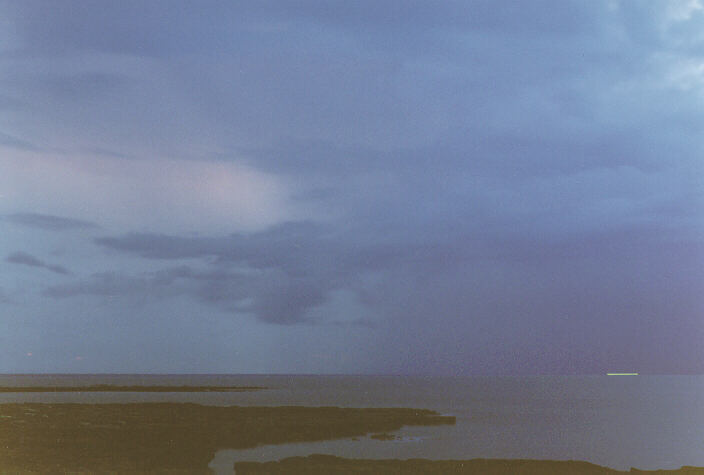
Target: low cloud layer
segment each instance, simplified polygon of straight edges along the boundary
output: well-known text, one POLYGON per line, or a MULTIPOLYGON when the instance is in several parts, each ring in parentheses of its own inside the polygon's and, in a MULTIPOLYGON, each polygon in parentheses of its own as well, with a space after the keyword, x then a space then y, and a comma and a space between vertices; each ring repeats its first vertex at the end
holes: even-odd
POLYGON ((9 263, 16 264, 45 269, 58 274, 67 275, 71 273, 64 267, 59 265, 54 265, 48 264, 41 260, 29 254, 22 252, 15 252, 6 257, 5 261, 9 263))
POLYGON ((147 275, 129 277, 99 274, 84 282, 51 287, 45 293, 52 297, 66 297, 83 294, 102 295, 141 292, 158 295, 167 289, 190 296, 231 313, 252 313, 263 322, 280 324, 311 323, 310 311, 324 303, 332 291, 352 286, 362 273, 384 266, 383 254, 370 249, 356 249, 330 230, 312 223, 301 222, 285 224, 265 231, 246 235, 239 234, 223 237, 184 238, 175 236, 140 234, 94 239, 98 245, 116 251, 164 261, 175 261, 198 258, 208 267, 201 270, 185 265, 162 268, 147 275))
POLYGON ((5 217, 6 220, 14 224, 46 230, 53 231, 62 231, 78 229, 96 229, 100 227, 95 223, 83 220, 76 219, 57 216, 33 213, 15 213, 5 217))

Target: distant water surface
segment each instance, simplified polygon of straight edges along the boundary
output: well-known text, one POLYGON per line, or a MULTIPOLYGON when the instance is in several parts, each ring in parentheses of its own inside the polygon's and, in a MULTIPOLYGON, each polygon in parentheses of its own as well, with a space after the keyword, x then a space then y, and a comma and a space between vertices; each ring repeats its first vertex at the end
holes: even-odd
POLYGON ((683 465, 704 466, 704 376, 651 376, 623 377, 594 376, 479 377, 333 376, 228 375, 0 375, 0 386, 70 386, 104 384, 265 386, 271 389, 254 392, 225 393, 0 393, 0 402, 78 402, 82 403, 137 402, 191 402, 208 405, 294 405, 362 407, 410 407, 431 409, 458 417, 456 426, 408 427, 395 434, 400 438, 392 441, 378 441, 367 438, 276 446, 265 446, 245 451, 221 450, 210 465, 219 473, 231 473, 234 460, 275 460, 286 456, 327 453, 348 457, 462 459, 481 457, 582 460, 623 470, 632 467, 643 469, 677 468, 683 465))

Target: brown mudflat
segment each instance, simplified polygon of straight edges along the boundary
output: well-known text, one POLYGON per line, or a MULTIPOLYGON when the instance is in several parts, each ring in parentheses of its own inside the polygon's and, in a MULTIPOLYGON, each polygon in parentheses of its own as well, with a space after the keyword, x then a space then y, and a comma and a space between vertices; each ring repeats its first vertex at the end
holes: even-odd
POLYGON ((96 404, 49 404, 19 403, 15 404, 0 404, 0 473, 61 473, 182 471, 186 473, 208 473, 207 465, 220 448, 249 448, 264 444, 278 444, 290 442, 316 441, 395 431, 406 425, 428 425, 455 424, 455 417, 442 416, 432 411, 400 408, 380 409, 323 407, 221 407, 182 403, 96 404))
POLYGON ((234 465, 237 475, 273 475, 296 474, 319 475, 354 474, 395 475, 404 474, 417 475, 424 474, 521 475, 594 475, 630 473, 691 475, 704 473, 704 468, 685 467, 675 470, 642 471, 634 469, 628 472, 620 471, 586 462, 575 461, 512 460, 490 459, 452 460, 433 461, 424 459, 396 460, 381 460, 347 459, 334 456, 317 454, 306 457, 293 457, 274 462, 239 462, 234 465))
POLYGON ((88 386, 0 386, 0 393, 31 392, 239 392, 256 391, 266 389, 266 387, 252 386, 162 386, 133 385, 129 386, 107 385, 90 385, 88 386))

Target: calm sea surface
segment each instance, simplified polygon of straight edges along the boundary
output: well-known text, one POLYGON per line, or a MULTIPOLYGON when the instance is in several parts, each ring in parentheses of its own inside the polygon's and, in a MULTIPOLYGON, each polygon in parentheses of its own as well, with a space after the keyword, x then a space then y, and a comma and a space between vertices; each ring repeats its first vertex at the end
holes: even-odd
POLYGON ((234 460, 273 460, 288 456, 326 453, 349 457, 462 459, 473 458, 519 458, 584 460, 618 469, 638 468, 642 469, 675 468, 685 465, 704 466, 704 376, 653 376, 621 377, 611 376, 476 377, 458 378, 381 376, 191 375, 33 375, 29 376, 0 376, 0 385, 88 385, 92 384, 207 385, 257 385, 271 388, 264 391, 245 393, 0 393, 0 402, 77 402, 88 403, 164 401, 191 402, 208 405, 291 405, 365 407, 403 407, 426 408, 457 417, 456 426, 410 427, 398 431, 399 440, 377 441, 368 438, 262 447, 249 450, 220 450, 210 465, 218 473, 231 473, 234 460))

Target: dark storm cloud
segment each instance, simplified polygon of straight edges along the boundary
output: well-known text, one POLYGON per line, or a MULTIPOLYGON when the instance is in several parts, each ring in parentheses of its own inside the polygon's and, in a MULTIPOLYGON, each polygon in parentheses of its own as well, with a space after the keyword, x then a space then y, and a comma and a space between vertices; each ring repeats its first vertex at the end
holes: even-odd
POLYGON ((95 223, 83 220, 76 219, 57 216, 33 213, 16 213, 4 217, 6 221, 23 226, 38 228, 51 231, 61 231, 79 229, 96 229, 100 227, 95 223))
POLYGON ((407 247, 424 245, 420 243, 405 243, 396 239, 389 240, 385 237, 343 227, 335 227, 308 222, 288 222, 249 234, 235 234, 223 237, 185 237, 149 234, 129 234, 121 236, 96 238, 94 242, 102 247, 151 259, 175 260, 189 258, 206 258, 217 264, 229 265, 238 264, 257 269, 281 269, 290 274, 304 276, 323 272, 330 278, 334 274, 346 274, 351 269, 372 269, 385 266, 404 257, 407 247))
MULTIPOLYGON (((38 91, 53 98, 36 107, 53 107, 50 116, 87 131, 95 125, 100 136, 108 126, 118 134, 140 139, 143 129, 151 132, 143 141, 173 143, 174 135, 190 140, 201 140, 203 130, 225 146, 223 160, 244 151, 252 165, 279 173, 322 174, 340 181, 342 171, 386 173, 400 169, 434 178, 443 170, 522 177, 619 164, 650 167, 662 153, 683 142, 678 137, 642 133, 642 125, 628 128, 630 103, 608 95, 613 86, 650 73, 648 66, 652 51, 637 41, 644 27, 655 37, 654 15, 645 7, 641 13, 650 27, 627 24, 603 2, 474 2, 365 2, 343 5, 322 2, 210 3, 200 6, 134 2, 122 5, 43 4, 24 6, 17 20, 26 48, 80 54, 100 51, 173 58, 173 76, 147 63, 128 63, 121 73, 100 59, 81 59, 87 72, 69 73, 18 73, 14 82, 22 95, 38 91), (148 101, 152 106, 137 113, 124 108, 148 101), (134 76, 134 89, 114 78, 119 75, 134 76), (175 103, 182 108, 180 115, 169 112, 175 103), (101 121, 86 121, 86 110, 101 121)), ((675 110, 699 120, 691 102, 658 88, 624 94, 641 103, 645 95, 654 110, 675 110)), ((656 48, 677 51, 676 43, 659 40, 656 48)), ((645 114, 656 120, 648 128, 657 130, 662 114, 645 114)), ((107 147, 116 154, 126 150, 122 142, 107 147)))
POLYGON ((229 313, 251 313, 263 322, 284 325, 306 323, 320 323, 312 321, 307 312, 324 301, 330 286, 316 279, 290 275, 280 270, 270 269, 244 273, 219 269, 197 270, 188 266, 178 266, 136 275, 131 275, 112 272, 94 274, 87 279, 72 283, 51 286, 44 290, 43 295, 57 299, 63 299, 81 296, 94 296, 104 298, 120 298, 125 297, 142 301, 160 300, 169 297, 186 296, 229 313))
POLYGON ((33 267, 41 268, 49 270, 55 273, 67 275, 71 273, 64 267, 59 265, 50 265, 31 255, 23 252, 15 252, 6 257, 5 261, 9 263, 18 264, 33 267))
POLYGON ((432 263, 439 266, 446 249, 434 249, 436 245, 421 243, 386 242, 382 236, 364 236, 348 231, 343 232, 311 223, 301 222, 281 225, 258 233, 220 237, 187 238, 161 235, 136 234, 94 239, 97 244, 112 250, 160 260, 177 260, 187 258, 204 258, 218 269, 205 272, 196 272, 186 266, 162 271, 154 275, 157 282, 191 282, 183 291, 204 302, 241 311, 251 311, 263 322, 287 324, 310 322, 309 312, 326 301, 334 290, 347 289, 356 292, 361 279, 369 273, 381 273, 407 264, 422 265, 432 263), (252 299, 251 303, 243 304, 246 298, 252 299))
MULTIPOLYGON (((572 46, 578 45, 586 62, 600 60, 605 49, 618 54, 618 49, 596 42, 604 6, 588 7, 581 2, 478 2, 366 2, 344 5, 321 2, 213 3, 203 7, 156 2, 98 6, 67 2, 59 6, 43 3, 24 5, 15 19, 22 44, 16 55, 54 54, 68 63, 54 67, 8 70, 8 82, 16 94, 27 99, 27 107, 47 109, 47 121, 61 120, 68 126, 103 136, 107 126, 117 135, 128 134, 139 142, 143 128, 153 132, 143 140, 172 143, 174 133, 199 140, 197 129, 226 143, 228 158, 241 149, 267 149, 278 142, 284 148, 289 141, 309 144, 292 160, 283 157, 270 166, 299 169, 307 164, 329 168, 330 159, 314 160, 316 140, 334 147, 407 150, 407 142, 430 142, 477 133, 467 127, 475 120, 468 110, 476 110, 482 125, 505 108, 526 108, 515 99, 525 90, 544 82, 547 69, 556 94, 565 89, 564 78, 603 68, 601 63, 587 66, 575 60, 572 46), (124 55, 172 58, 171 68, 162 68, 124 55), (115 55, 119 68, 100 55, 84 57, 99 52, 115 55), (557 49, 551 35, 559 35, 569 46, 557 49), (178 103, 180 114, 167 112, 178 103), (132 127, 124 117, 138 118, 132 127), (121 82, 118 77, 133 77, 131 81, 121 82), (87 116, 100 117, 99 121, 86 120, 87 116), (541 35, 551 36, 547 45, 541 35), (138 107, 148 101, 152 107, 138 107), (230 87, 235 77, 238 87, 230 87)), ((383 167, 390 157, 347 155, 332 162, 353 163, 360 169, 383 167)), ((116 152, 129 147, 116 141, 108 149, 116 152)), ((408 158, 395 153, 390 161, 406 163, 408 158)))
MULTIPOLYGON (((372 308, 384 308, 388 315, 403 315, 402 319, 422 318, 438 313, 431 308, 442 309, 444 317, 463 315, 467 307, 474 307, 478 314, 502 314, 508 319, 531 301, 534 309, 521 318, 541 320, 538 296, 545 298, 544 289, 557 286, 557 282, 544 283, 545 276, 556 272, 576 286, 560 290, 561 301, 582 301, 581 294, 592 296, 607 291, 597 282, 610 282, 615 296, 629 287, 617 283, 631 272, 652 278, 660 272, 668 275, 684 260, 700 261, 704 255, 704 248, 699 241, 681 237, 677 230, 648 225, 624 225, 618 230, 562 235, 529 236, 503 233, 503 237, 478 233, 448 236, 439 241, 438 236, 412 239, 364 232, 338 232, 310 223, 290 223, 263 232, 223 237, 186 238, 147 234, 95 239, 97 244, 112 250, 162 261, 201 257, 213 267, 206 271, 196 271, 188 266, 159 270, 145 283, 136 284, 134 288, 149 288, 173 285, 179 292, 223 309, 253 312, 261 321, 283 324, 309 322, 309 312, 326 301, 334 290, 348 290, 372 308), (502 276, 508 288, 503 288, 493 276, 502 276), (487 305, 497 299, 504 301, 492 310, 487 305), (650 255, 655 249, 659 256, 656 260, 650 255), (531 278, 523 281, 527 271, 531 278)), ((601 302, 583 303, 603 313, 612 313, 616 302, 605 298, 601 302)), ((680 285, 692 287, 686 281, 697 282, 698 276, 689 272, 680 285)), ((690 293, 682 308, 691 309, 698 305, 690 293)), ((661 303, 650 308, 668 309, 668 298, 663 294, 661 303)))
POLYGON ((173 236, 138 234, 94 239, 97 244, 112 250, 129 253, 152 259, 173 260, 188 258, 205 258, 218 268, 205 272, 197 272, 187 267, 179 267, 158 272, 154 277, 155 282, 191 282, 185 291, 202 301, 223 307, 253 312, 260 320, 271 323, 289 324, 310 321, 305 313, 324 302, 331 291, 351 285, 361 272, 382 268, 395 258, 397 253, 384 248, 380 243, 373 250, 348 241, 340 232, 332 232, 329 228, 311 223, 302 222, 284 224, 258 233, 220 237, 186 238, 173 236), (245 306, 242 301, 249 297, 253 301, 245 306), (233 272, 238 269, 247 269, 246 274, 233 272))
MULTIPOLYGON (((74 150, 119 162, 164 157, 232 161, 295 183, 295 203, 309 210, 307 222, 288 222, 244 234, 225 220, 217 236, 198 228, 199 235, 122 226, 93 241, 104 253, 95 258, 93 270, 121 268, 47 289, 45 294, 68 304, 83 296, 168 300, 184 296, 224 312, 253 314, 261 322, 291 324, 318 322, 349 307, 388 332, 388 350, 379 351, 377 367, 387 371, 450 371, 467 361, 481 362, 484 371, 592 372, 613 361, 646 362, 653 368, 701 370, 702 298, 704 191, 702 184, 702 11, 666 2, 572 1, 367 1, 360 2, 284 1, 246 2, 18 2, 9 8, 16 35, 4 55, 2 112, 13 114, 0 143, 13 151, 74 150), (384 365, 411 347, 409 367, 384 365), (360 304, 339 303, 341 293, 360 304)), ((56 230, 89 227, 39 215, 13 215, 14 223, 56 230)), ((138 207, 142 198, 137 192, 128 205, 138 207)), ((215 180, 210 191, 216 196, 223 187, 215 180)))

